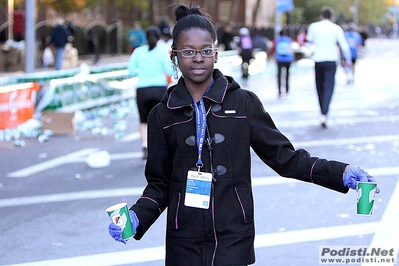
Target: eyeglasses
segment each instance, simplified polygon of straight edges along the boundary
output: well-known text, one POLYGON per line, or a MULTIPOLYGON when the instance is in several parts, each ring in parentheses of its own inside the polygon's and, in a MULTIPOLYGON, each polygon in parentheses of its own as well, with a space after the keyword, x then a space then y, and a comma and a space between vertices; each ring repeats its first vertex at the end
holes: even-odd
POLYGON ((217 48, 204 48, 206 49, 199 50, 189 49, 177 50, 173 50, 173 52, 180 52, 182 56, 183 57, 188 58, 192 58, 196 56, 197 52, 199 52, 200 53, 202 57, 213 57, 215 54, 217 50, 217 48))

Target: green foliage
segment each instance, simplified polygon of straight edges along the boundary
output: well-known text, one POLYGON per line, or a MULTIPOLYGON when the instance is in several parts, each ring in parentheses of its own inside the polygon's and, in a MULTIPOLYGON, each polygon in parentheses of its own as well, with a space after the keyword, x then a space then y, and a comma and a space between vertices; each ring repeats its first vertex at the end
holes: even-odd
POLYGON ((87 0, 37 0, 36 3, 39 9, 42 8, 52 7, 53 8, 57 11, 64 13, 75 11, 83 10, 87 5, 87 0))
MULTIPOLYGON (((350 7, 354 6, 355 0, 311 0, 313 1, 305 0, 294 0, 294 4, 295 8, 294 13, 294 23, 307 24, 319 20, 320 12, 321 8, 326 5, 332 7, 335 11, 335 15, 337 22, 347 22, 352 21, 353 15, 350 11, 350 7)), ((385 15, 387 12, 389 7, 385 0, 358 0, 359 4, 359 24, 367 25, 372 23, 375 24, 381 23, 385 21, 385 15)))

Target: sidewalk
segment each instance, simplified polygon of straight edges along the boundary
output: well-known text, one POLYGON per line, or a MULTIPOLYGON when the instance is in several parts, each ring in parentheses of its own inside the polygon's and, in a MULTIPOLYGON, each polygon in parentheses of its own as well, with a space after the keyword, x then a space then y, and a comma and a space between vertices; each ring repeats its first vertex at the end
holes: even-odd
POLYGON ((43 68, 37 67, 33 73, 25 73, 24 71, 6 72, 0 72, 0 80, 6 78, 12 78, 19 77, 30 76, 36 73, 45 72, 50 72, 57 73, 67 72, 72 70, 77 69, 84 63, 91 67, 99 68, 99 67, 112 65, 115 64, 121 64, 126 63, 127 65, 130 55, 128 54, 117 54, 113 55, 105 54, 100 57, 98 64, 93 64, 94 59, 95 55, 91 55, 81 56, 79 59, 78 68, 72 68, 62 69, 58 71, 52 68, 43 68))

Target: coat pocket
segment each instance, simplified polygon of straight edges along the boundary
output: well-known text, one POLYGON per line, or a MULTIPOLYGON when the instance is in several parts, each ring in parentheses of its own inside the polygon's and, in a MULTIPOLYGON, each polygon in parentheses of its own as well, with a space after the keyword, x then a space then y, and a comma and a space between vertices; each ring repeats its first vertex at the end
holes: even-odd
POLYGON ((246 186, 240 186, 235 188, 236 195, 242 212, 243 216, 244 223, 249 223, 253 222, 254 218, 254 209, 252 197, 249 190, 246 186))
POLYGON ((181 193, 177 192, 173 192, 171 198, 170 203, 168 207, 167 228, 172 229, 178 230, 178 214, 180 205, 181 197, 181 193))

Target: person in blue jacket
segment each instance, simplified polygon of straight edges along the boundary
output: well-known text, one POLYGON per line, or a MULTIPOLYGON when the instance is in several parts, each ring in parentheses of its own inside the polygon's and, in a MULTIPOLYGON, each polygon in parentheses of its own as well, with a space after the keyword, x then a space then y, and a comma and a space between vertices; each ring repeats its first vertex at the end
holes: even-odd
POLYGON ((286 29, 280 30, 279 36, 275 39, 272 51, 271 52, 275 54, 275 60, 277 64, 277 73, 278 97, 282 96, 281 88, 282 86, 282 74, 284 68, 285 70, 285 91, 287 95, 289 92, 289 79, 291 63, 294 61, 294 55, 292 47, 292 39, 289 37, 286 29))
POLYGON ((147 40, 146 39, 146 34, 144 30, 142 29, 141 24, 138 20, 134 23, 134 27, 129 31, 127 36, 127 40, 129 44, 130 48, 129 52, 132 53, 136 48, 146 44, 147 40))
POLYGON ((348 66, 346 70, 347 78, 347 84, 351 84, 354 83, 355 65, 359 55, 359 52, 362 48, 362 38, 360 34, 358 33, 356 24, 354 23, 349 23, 347 32, 346 30, 345 33, 345 37, 348 43, 351 53, 351 55, 352 65, 348 66))
MULTIPOLYGON (((343 193, 348 192, 349 188, 355 189, 357 181, 376 181, 361 168, 346 163, 324 159, 312 156, 304 149, 295 149, 289 140, 278 130, 256 94, 242 88, 232 77, 223 75, 220 70, 213 68, 218 59, 216 30, 209 17, 197 6, 190 7, 181 4, 175 11, 176 23, 173 32, 172 59, 176 68, 182 72, 177 84, 170 87, 160 102, 153 108, 148 117, 148 157, 145 169, 147 184, 141 196, 129 209, 135 239, 140 240, 166 209, 165 266, 189 266, 241 266, 253 264, 255 260, 255 231, 254 202, 251 181, 251 154, 253 150, 262 161, 280 175, 319 185, 343 193)), ((108 228, 109 234, 117 241, 124 242, 121 226, 111 223, 108 228)))

